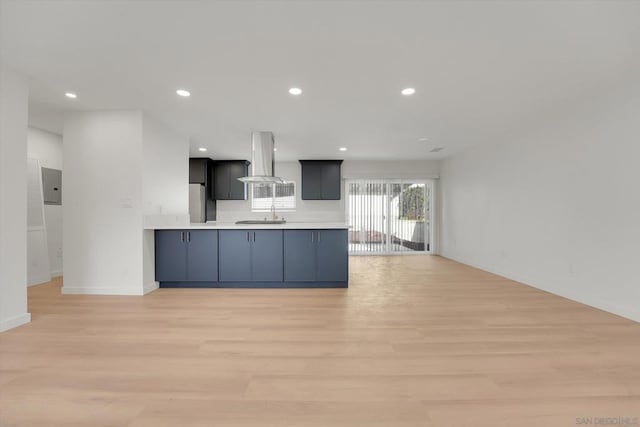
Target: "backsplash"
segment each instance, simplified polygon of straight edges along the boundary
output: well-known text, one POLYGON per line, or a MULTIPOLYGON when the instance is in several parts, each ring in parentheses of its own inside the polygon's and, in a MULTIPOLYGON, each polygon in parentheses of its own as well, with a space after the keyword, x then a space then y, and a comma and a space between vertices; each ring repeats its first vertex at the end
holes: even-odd
MULTIPOLYGON (((301 200, 298 195, 295 211, 276 211, 276 215, 290 222, 345 222, 345 209, 343 201, 309 201, 301 200)), ((217 221, 222 222, 232 222, 243 219, 261 219, 272 216, 270 212, 252 212, 250 200, 245 201, 217 201, 217 221)))

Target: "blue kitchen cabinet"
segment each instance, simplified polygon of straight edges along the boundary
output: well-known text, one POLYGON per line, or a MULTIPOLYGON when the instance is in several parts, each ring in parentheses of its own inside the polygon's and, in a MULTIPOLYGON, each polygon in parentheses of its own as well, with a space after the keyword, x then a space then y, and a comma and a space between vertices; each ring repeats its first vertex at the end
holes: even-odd
POLYGON ((186 280, 187 274, 187 265, 186 261, 187 255, 187 245, 185 237, 185 231, 179 230, 160 230, 155 232, 155 280, 160 282, 165 281, 182 281, 186 280))
POLYGON ((282 230, 257 230, 252 232, 252 249, 251 253, 252 277, 251 281, 279 282, 283 282, 283 234, 282 230))
POLYGON ((228 287, 261 288, 296 287, 304 288, 325 287, 346 287, 348 283, 348 246, 346 229, 296 229, 292 230, 262 229, 199 230, 188 229, 184 230, 159 230, 155 232, 156 279, 162 287, 228 287))
POLYGON ((318 230, 316 239, 317 249, 317 281, 326 282, 337 282, 348 281, 348 237, 347 230, 333 229, 328 230, 318 230))
POLYGON ((220 230, 220 253, 219 257, 220 273, 220 282, 283 282, 283 230, 220 230))
POLYGON ((217 254, 218 242, 218 232, 214 230, 156 230, 155 235, 155 280, 161 282, 214 282, 218 280, 218 258, 217 254))
POLYGON ((220 250, 219 257, 219 278, 221 282, 229 281, 234 282, 247 281, 251 281, 251 232, 243 230, 220 230, 219 245, 220 250))
POLYGON ((315 240, 316 234, 316 230, 284 230, 284 281, 294 281, 311 282, 316 280, 316 245, 315 240))
POLYGON ((214 230, 191 230, 187 232, 187 281, 218 281, 218 232, 214 230))
POLYGON ((284 281, 289 282, 337 282, 346 283, 348 279, 348 240, 347 229, 323 229, 321 230, 284 230, 284 281))

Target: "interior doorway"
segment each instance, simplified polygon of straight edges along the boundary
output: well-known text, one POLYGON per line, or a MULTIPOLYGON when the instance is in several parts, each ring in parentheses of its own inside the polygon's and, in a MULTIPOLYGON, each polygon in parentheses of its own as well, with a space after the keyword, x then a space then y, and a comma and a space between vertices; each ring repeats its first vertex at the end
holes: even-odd
POLYGON ((351 254, 389 254, 430 253, 432 249, 433 234, 432 207, 433 182, 428 180, 357 179, 346 181, 347 200, 346 205, 349 230, 349 250, 351 254))

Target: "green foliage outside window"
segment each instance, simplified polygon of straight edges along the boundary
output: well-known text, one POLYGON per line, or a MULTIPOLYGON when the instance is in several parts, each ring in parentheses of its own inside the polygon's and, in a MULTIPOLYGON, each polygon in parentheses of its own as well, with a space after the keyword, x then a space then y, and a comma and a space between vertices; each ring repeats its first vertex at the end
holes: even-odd
POLYGON ((409 186, 411 187, 404 188, 401 194, 400 219, 409 220, 414 220, 423 221, 425 212, 425 190, 424 186, 409 186))

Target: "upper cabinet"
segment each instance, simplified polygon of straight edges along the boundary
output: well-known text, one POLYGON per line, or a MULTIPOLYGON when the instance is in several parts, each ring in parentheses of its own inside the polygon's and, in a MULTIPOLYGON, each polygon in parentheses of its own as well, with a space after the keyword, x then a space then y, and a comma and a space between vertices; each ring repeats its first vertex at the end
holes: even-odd
POLYGON ((189 158, 189 184, 199 184, 208 185, 208 175, 211 159, 207 158, 189 158))
POLYGON ((341 200, 341 168, 342 160, 300 160, 302 171, 302 200, 341 200))
POLYGON ((224 161, 216 161, 214 164, 214 194, 216 200, 247 200, 247 185, 237 179, 248 176, 250 162, 243 160, 226 160, 224 161))

